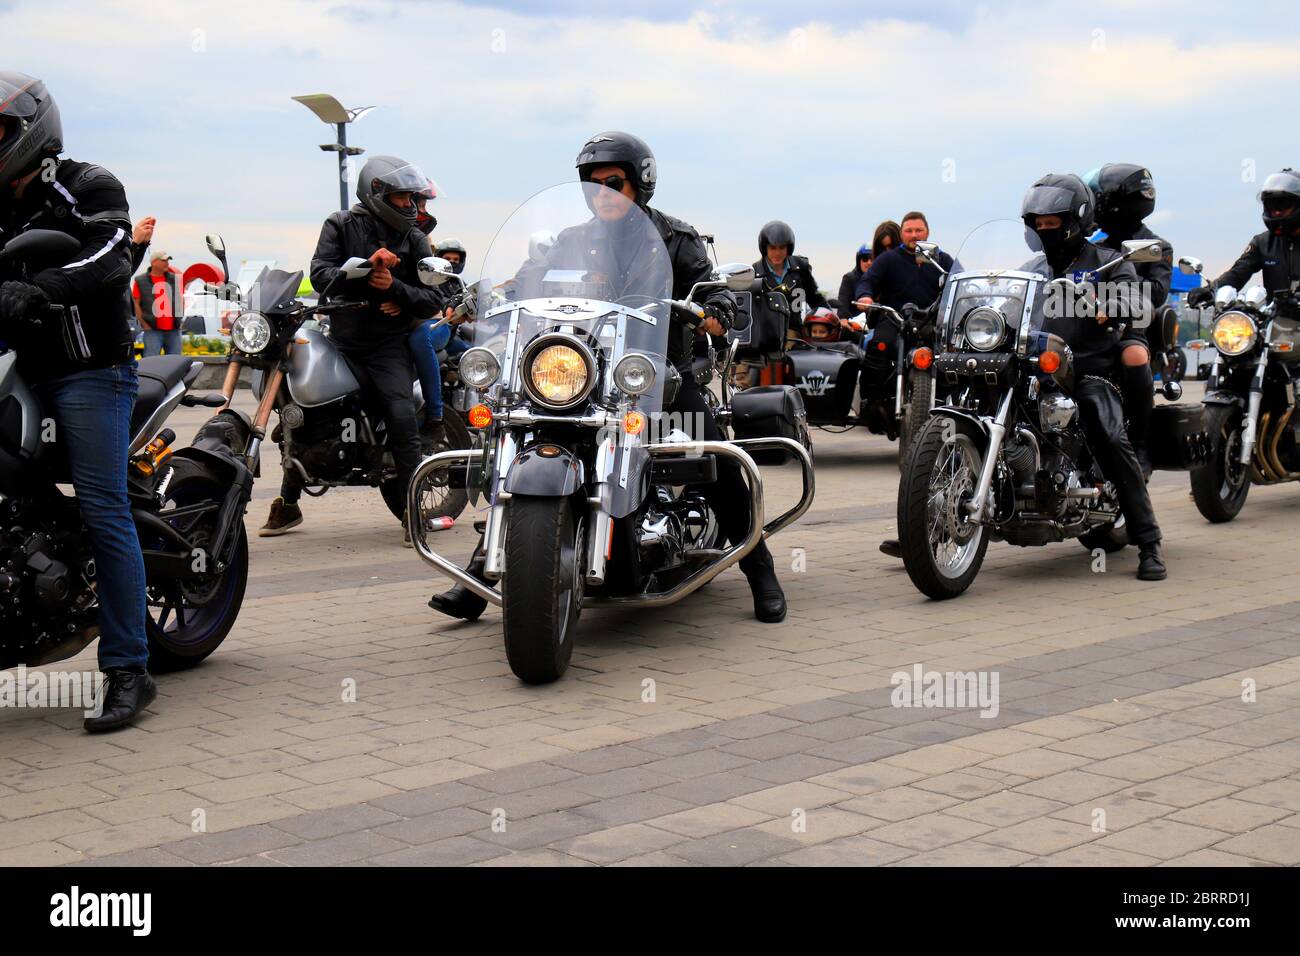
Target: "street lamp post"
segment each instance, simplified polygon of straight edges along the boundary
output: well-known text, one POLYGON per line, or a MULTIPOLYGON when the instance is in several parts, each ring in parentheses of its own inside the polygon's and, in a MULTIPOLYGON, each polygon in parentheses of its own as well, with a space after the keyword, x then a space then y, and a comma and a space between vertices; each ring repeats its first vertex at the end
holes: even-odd
POLYGON ((351 109, 346 108, 334 97, 328 94, 311 94, 291 97, 303 104, 325 123, 336 126, 338 140, 334 143, 320 145, 320 150, 337 153, 339 170, 340 208, 344 210, 348 208, 347 170, 346 158, 363 154, 364 148, 347 146, 347 125, 357 121, 376 107, 370 106, 351 109))

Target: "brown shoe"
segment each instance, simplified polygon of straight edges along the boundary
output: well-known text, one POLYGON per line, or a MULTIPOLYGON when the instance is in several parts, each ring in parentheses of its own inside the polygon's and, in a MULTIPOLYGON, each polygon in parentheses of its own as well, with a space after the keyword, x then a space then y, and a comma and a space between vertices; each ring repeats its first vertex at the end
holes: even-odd
POLYGON ((278 497, 273 500, 267 521, 258 531, 258 537, 271 537, 285 534, 302 523, 303 517, 300 507, 295 503, 286 503, 282 497, 278 497))

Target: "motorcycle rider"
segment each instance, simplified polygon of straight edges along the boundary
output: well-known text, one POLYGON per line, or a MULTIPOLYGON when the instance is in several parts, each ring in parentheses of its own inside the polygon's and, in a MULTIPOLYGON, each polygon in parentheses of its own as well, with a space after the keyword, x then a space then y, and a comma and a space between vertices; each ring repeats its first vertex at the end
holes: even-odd
POLYGON ((1258 196, 1262 206, 1265 231, 1253 237, 1234 264, 1213 282, 1192 291, 1188 296, 1188 305, 1195 307, 1212 302, 1217 289, 1226 285, 1240 289, 1256 272, 1262 273, 1263 285, 1271 300, 1276 293, 1291 291, 1300 279, 1300 174, 1289 167, 1268 176, 1258 196))
POLYGON ((78 503, 96 561, 99 629, 98 663, 106 678, 102 712, 83 721, 87 732, 110 730, 131 722, 156 698, 156 687, 147 669, 145 567, 128 497, 127 476, 131 418, 138 387, 129 321, 132 228, 124 187, 103 167, 61 158, 63 139, 59 108, 42 81, 17 72, 0 71, 0 242, 28 229, 54 229, 74 237, 82 248, 66 265, 37 272, 29 282, 9 281, 0 285, 0 336, 18 348, 18 367, 25 381, 36 390, 55 423, 55 440, 63 442, 78 503), (64 307, 61 320, 49 312, 50 303, 64 307))
MULTIPOLYGON (((419 460, 421 451, 412 391, 412 358, 407 339, 411 323, 437 314, 444 307, 443 293, 419 283, 417 265, 430 251, 427 238, 418 227, 417 194, 427 190, 430 180, 415 166, 393 156, 380 155, 371 158, 361 169, 357 186, 358 203, 349 210, 332 213, 324 222, 312 261, 310 278, 313 286, 349 300, 365 300, 367 307, 336 313, 331 324, 331 339, 351 364, 363 374, 363 394, 381 413, 387 429, 387 445, 394 458, 398 479, 405 488, 419 460), (344 262, 353 257, 368 258, 374 267, 368 278, 335 281, 344 262)), ((260 536, 273 536, 285 533, 303 522, 299 501, 303 480, 295 470, 285 469, 280 496, 274 502, 260 536)))
POLYGON ((855 266, 842 276, 837 299, 837 313, 840 318, 847 321, 857 319, 861 313, 854 302, 857 283, 869 268, 874 258, 871 245, 864 243, 857 252, 855 266))
MULTIPOLYGON (((1121 398, 1110 379, 1118 370, 1126 342, 1121 340, 1115 323, 1150 312, 1139 290, 1137 274, 1131 262, 1124 262, 1110 268, 1099 283, 1096 313, 1079 318, 1080 329, 1071 342, 1075 376, 1074 397, 1090 447, 1104 475, 1114 484, 1130 538, 1139 547, 1139 580, 1163 580, 1167 574, 1161 552, 1161 535, 1142 472, 1125 427, 1121 398)), ((1032 185, 1021 204, 1027 239, 1041 249, 1041 255, 1021 268, 1025 271, 1048 271, 1052 278, 1070 277, 1077 283, 1093 283, 1097 269, 1119 257, 1119 253, 1086 241, 1094 227, 1096 202, 1091 190, 1078 175, 1048 174, 1032 185)))
MULTIPOLYGON (((1094 190, 1097 200, 1096 221, 1107 234, 1100 244, 1119 253, 1125 240, 1156 239, 1161 243, 1162 258, 1155 262, 1136 264, 1135 269, 1150 303, 1153 317, 1167 299, 1172 278, 1173 246, 1145 226, 1143 220, 1153 212, 1155 204, 1155 186, 1149 169, 1133 164, 1105 164, 1085 179, 1094 190)), ((1140 323, 1131 323, 1126 329, 1121 347, 1120 381, 1125 416, 1129 423, 1129 434, 1144 475, 1150 476, 1151 467, 1147 444, 1154 389, 1149 346, 1145 330, 1140 323)))
MULTIPOLYGON (((922 212, 912 210, 903 217, 900 231, 901 245, 878 255, 870 268, 859 281, 855 290, 857 308, 863 311, 876 302, 900 311, 908 302, 924 308, 931 305, 939 296, 942 273, 931 263, 917 264, 915 251, 917 241, 927 241, 929 234, 928 220, 922 212)), ((952 272, 953 258, 939 250, 933 258, 948 272, 952 272)), ((874 329, 878 319, 868 316, 868 326, 874 329)))
POLYGON ((806 306, 806 311, 810 312, 826 306, 826 300, 819 290, 807 258, 794 255, 795 235, 791 227, 783 221, 774 220, 765 224, 760 231, 758 241, 761 258, 753 264, 765 292, 783 292, 791 305, 791 326, 794 332, 800 332, 804 310, 799 306, 806 306))
MULTIPOLYGON (((646 142, 624 132, 606 132, 594 136, 582 146, 575 163, 581 183, 598 183, 603 189, 593 190, 587 201, 602 224, 619 222, 633 204, 640 206, 666 245, 672 270, 673 297, 684 300, 695 283, 711 278, 712 270, 705 247, 694 228, 649 206, 658 179, 653 154, 646 142)), ((707 316, 694 331, 674 316, 670 330, 667 357, 682 373, 682 382, 673 404, 664 410, 701 424, 702 435, 692 436, 698 440, 719 440, 723 438, 700 387, 689 372, 696 335, 723 335, 730 326, 736 309, 735 297, 723 287, 706 292, 702 305, 707 316)), ((735 543, 747 536, 749 524, 748 504, 750 492, 737 466, 719 459, 716 480, 705 492, 728 539, 735 543)), ((786 617, 786 603, 767 544, 762 542, 739 563, 750 583, 756 619, 775 624, 786 617)), ((446 592, 430 598, 430 607, 452 617, 475 621, 485 608, 487 602, 458 584, 446 592)), ((546 254, 546 263, 530 259, 520 272, 543 272, 547 262, 571 262, 575 249, 583 244, 587 226, 561 232, 546 254)), ((484 557, 481 542, 466 571, 481 579, 484 557)))

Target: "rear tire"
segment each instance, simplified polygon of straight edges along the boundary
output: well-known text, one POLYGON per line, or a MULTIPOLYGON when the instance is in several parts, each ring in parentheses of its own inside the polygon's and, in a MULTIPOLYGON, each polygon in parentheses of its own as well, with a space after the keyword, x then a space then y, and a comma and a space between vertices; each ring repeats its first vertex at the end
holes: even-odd
POLYGON ((1222 523, 1234 519, 1244 505, 1251 486, 1250 466, 1240 464, 1236 459, 1241 447, 1241 438, 1244 422, 1244 412, 1236 406, 1214 405, 1206 407, 1205 415, 1206 429, 1210 437, 1211 449, 1210 460, 1203 466, 1192 471, 1190 476, 1192 493, 1198 510, 1211 523, 1222 523))
POLYGON ((978 574, 988 546, 987 526, 970 524, 962 510, 977 483, 986 444, 983 434, 972 424, 963 420, 932 417, 922 430, 905 464, 899 490, 897 517, 899 540, 905 566, 914 585, 924 594, 939 601, 963 594, 978 574))
POLYGON ((918 436, 929 420, 933 393, 933 381, 928 372, 916 372, 910 376, 909 396, 903 406, 899 435, 899 457, 898 462, 900 471, 905 470, 908 456, 915 444, 918 436))
POLYGON ((564 674, 572 656, 574 634, 583 598, 583 558, 586 524, 577 514, 570 498, 517 496, 510 500, 504 575, 502 586, 505 647, 512 672, 526 684, 552 683, 564 674))

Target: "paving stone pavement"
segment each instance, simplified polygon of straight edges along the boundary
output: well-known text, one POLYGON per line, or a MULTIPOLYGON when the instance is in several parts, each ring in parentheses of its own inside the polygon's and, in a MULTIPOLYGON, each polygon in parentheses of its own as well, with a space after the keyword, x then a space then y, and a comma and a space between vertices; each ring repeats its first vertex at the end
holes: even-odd
MULTIPOLYGON (((772 542, 791 607, 783 626, 757 625, 742 576, 729 572, 683 603, 658 613, 601 612, 584 614, 569 675, 551 687, 523 687, 506 667, 496 610, 473 625, 441 619, 423 605, 431 590, 444 588, 400 542, 400 531, 374 493, 344 491, 306 502, 303 528, 279 539, 251 539, 252 573, 243 614, 227 643, 199 669, 160 678, 160 697, 146 721, 113 736, 86 737, 72 711, 0 710, 0 865, 115 865, 1300 865, 1300 615, 1294 486, 1256 489, 1235 523, 1211 527, 1193 509, 1184 474, 1158 474, 1151 484, 1172 576, 1160 585, 1136 582, 1133 552, 1108 556, 1104 574, 1076 543, 1024 550, 994 544, 973 590, 954 602, 927 602, 876 544, 893 532, 896 446, 860 432, 817 435, 818 499, 805 519, 772 542), (996 706, 894 707, 892 677, 922 672, 971 672, 997 682, 996 706)), ((259 526, 279 477, 271 451, 247 523, 259 526)), ((796 474, 768 468, 770 507, 794 497, 796 474)), ((469 518, 442 535, 452 553, 469 554, 469 518)), ((202 410, 184 410, 175 430, 186 437, 202 419, 202 410)), ((58 668, 92 668, 92 652, 58 668)))

